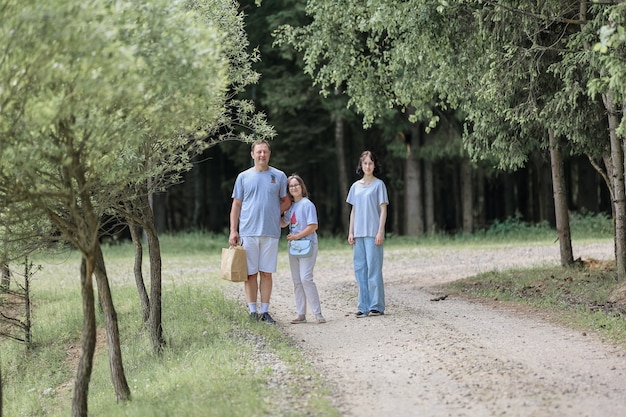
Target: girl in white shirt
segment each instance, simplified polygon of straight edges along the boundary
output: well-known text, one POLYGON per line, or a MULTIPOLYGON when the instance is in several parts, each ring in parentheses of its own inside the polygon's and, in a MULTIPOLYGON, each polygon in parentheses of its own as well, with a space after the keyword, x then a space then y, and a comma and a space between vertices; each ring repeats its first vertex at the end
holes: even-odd
POLYGON ((387 207, 389 203, 386 186, 383 181, 375 176, 380 173, 380 167, 374 154, 370 151, 364 151, 361 155, 356 172, 363 175, 361 179, 352 184, 346 200, 352 207, 350 215, 348 242, 354 246, 353 255, 354 271, 359 290, 356 317, 376 316, 383 315, 385 310, 385 299, 382 269, 383 263, 383 244, 385 237, 385 227, 387 216, 387 207))
POLYGON ((327 322, 322 314, 320 300, 317 288, 313 278, 313 273, 318 251, 318 241, 316 232, 318 225, 316 207, 309 199, 306 187, 301 177, 295 174, 288 177, 288 192, 293 202, 291 206, 284 214, 281 220, 281 227, 289 226, 290 231, 286 238, 290 242, 295 240, 306 239, 311 240, 313 246, 310 257, 298 257, 289 255, 289 262, 294 289, 297 317, 291 320, 292 324, 306 323, 307 304, 316 318, 318 324, 327 322))

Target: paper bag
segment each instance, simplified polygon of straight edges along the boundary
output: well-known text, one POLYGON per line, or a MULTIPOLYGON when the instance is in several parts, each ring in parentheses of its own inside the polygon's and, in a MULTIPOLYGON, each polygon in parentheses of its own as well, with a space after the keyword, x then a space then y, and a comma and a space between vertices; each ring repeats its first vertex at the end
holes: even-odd
POLYGON ((246 253, 243 247, 239 245, 222 249, 221 266, 221 273, 223 279, 234 282, 242 282, 247 281, 248 277, 246 253))

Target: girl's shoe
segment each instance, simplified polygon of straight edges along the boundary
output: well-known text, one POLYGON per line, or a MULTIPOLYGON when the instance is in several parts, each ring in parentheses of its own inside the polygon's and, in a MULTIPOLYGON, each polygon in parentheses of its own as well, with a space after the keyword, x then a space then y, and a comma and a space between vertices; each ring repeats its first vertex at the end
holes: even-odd
POLYGON ((306 323, 306 319, 305 316, 301 315, 298 316, 290 321, 291 324, 297 324, 306 323))
POLYGON ((326 323, 326 319, 322 316, 321 315, 316 317, 317 324, 321 324, 326 323))

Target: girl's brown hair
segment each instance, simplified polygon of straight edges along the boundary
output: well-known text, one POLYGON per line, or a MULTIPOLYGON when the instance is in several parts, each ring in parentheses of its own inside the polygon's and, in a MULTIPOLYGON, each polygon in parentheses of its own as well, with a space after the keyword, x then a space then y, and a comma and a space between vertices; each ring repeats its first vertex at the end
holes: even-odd
POLYGON ((374 153, 370 151, 364 151, 361 155, 356 169, 356 173, 359 175, 363 174, 362 168, 362 164, 363 160, 367 157, 369 157, 374 164, 374 168, 373 175, 378 176, 381 172, 382 167, 380 165, 378 161, 378 159, 374 153))
POLYGON ((288 177, 287 185, 287 189, 288 195, 293 198, 289 192, 289 184, 293 178, 294 179, 295 179, 300 185, 302 192, 302 196, 307 198, 309 197, 308 192, 306 186, 304 182, 300 176, 296 174, 293 174, 288 177))

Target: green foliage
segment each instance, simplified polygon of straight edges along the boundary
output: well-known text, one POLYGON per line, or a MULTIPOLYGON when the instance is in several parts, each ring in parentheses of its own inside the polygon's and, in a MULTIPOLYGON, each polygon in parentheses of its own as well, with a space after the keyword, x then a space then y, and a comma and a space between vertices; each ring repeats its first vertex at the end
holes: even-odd
MULTIPOLYGON (((512 240, 517 242, 556 239, 556 230, 550 226, 547 222, 535 223, 525 222, 518 216, 501 221, 496 221, 485 230, 474 234, 468 239, 483 239, 489 241, 508 241, 512 240)), ((612 237, 614 229, 612 219, 605 214, 581 213, 572 213, 570 216, 570 226, 572 238, 581 241, 587 239, 606 239, 612 237)))
MULTIPOLYGON (((500 221, 496 221, 487 228, 471 234, 462 234, 452 235, 445 233, 435 233, 419 237, 415 237, 387 234, 384 247, 395 248, 457 246, 470 245, 474 247, 484 247, 521 244, 526 242, 543 242, 554 243, 557 238, 556 230, 544 222, 536 224, 524 221, 518 216, 500 221)), ((572 238, 579 242, 591 240, 612 240, 614 231, 613 222, 611 218, 604 214, 582 213, 571 213, 570 222, 572 238)), ((321 235, 320 240, 320 250, 338 251, 343 250, 350 250, 346 237, 340 236, 321 235)))
POLYGON ((614 223, 610 216, 602 213, 570 213, 570 225, 573 237, 579 240, 612 237, 614 233, 614 223))
POLYGON ((445 20, 443 16, 438 16, 432 5, 392 1, 365 3, 358 1, 342 2, 341 7, 326 1, 308 1, 306 10, 313 20, 306 27, 282 26, 277 33, 277 43, 287 42, 304 54, 305 72, 311 75, 328 96, 338 87, 350 97, 349 104, 364 115, 364 124, 369 127, 377 116, 396 105, 404 107, 411 105, 418 113, 415 119, 427 119, 432 116, 429 103, 435 96, 430 85, 412 83, 419 78, 437 74, 435 66, 429 56, 440 52, 437 43, 429 43, 433 39, 428 33, 439 33, 438 28, 445 20))
POLYGON ((157 1, 148 3, 79 1, 22 2, 4 1, 2 5, 3 19, 0 25, 0 41, 5 47, 0 69, 0 207, 14 207, 13 212, 23 209, 34 219, 45 217, 52 220, 62 235, 84 250, 91 246, 97 232, 99 216, 112 206, 134 198, 134 186, 146 184, 150 179, 161 187, 176 178, 176 173, 189 168, 190 154, 202 138, 199 126, 216 123, 224 102, 227 84, 226 65, 221 53, 222 35, 216 26, 200 22, 197 15, 184 11, 178 2, 157 1))
MULTIPOLYGON (((615 103, 623 103, 626 99, 626 61, 624 55, 626 48, 626 5, 622 2, 618 2, 605 10, 602 15, 604 19, 604 23, 599 29, 599 38, 592 49, 600 53, 599 61, 601 70, 601 76, 594 79, 589 86, 589 94, 610 93, 615 103)), ((626 136, 626 120, 622 115, 619 127, 617 129, 617 134, 622 137, 626 136)))
MULTIPOLYGON (((272 137, 273 130, 251 102, 233 97, 259 78, 250 65, 257 58, 246 51, 247 41, 242 18, 232 1, 223 0, 172 2, 163 0, 147 2, 52 1, 45 3, 5 1, 0 3, 4 18, 0 24, 0 40, 4 46, 0 69, 0 220, 14 231, 20 219, 14 213, 27 212, 31 219, 51 218, 59 232, 83 249, 93 242, 99 216, 115 209, 129 210, 129 203, 150 191, 161 190, 180 181, 181 173, 190 169, 193 158, 209 146, 225 139, 251 140, 253 130, 256 137, 272 137), (250 130, 236 134, 242 126, 250 130)), ((32 231, 36 225, 32 221, 25 229, 32 231)))
MULTIPOLYGON (((304 54, 305 70, 328 93, 340 85, 350 97, 350 104, 363 114, 366 127, 390 108, 415 109, 413 121, 438 122, 434 108, 462 110, 466 118, 465 148, 475 160, 495 160, 501 169, 514 169, 524 166, 531 152, 546 149, 548 128, 571 141, 573 153, 599 155, 608 147, 606 137, 597 138, 597 132, 606 131, 602 102, 586 93, 601 73, 596 55, 587 50, 604 18, 613 9, 612 19, 621 23, 623 5, 610 7, 589 2, 582 21, 579 9, 564 1, 487 3, 478 1, 449 2, 424 0, 364 2, 350 1, 339 4, 328 0, 316 0, 307 2, 307 12, 312 20, 304 26, 283 26, 277 33, 279 43, 289 43, 304 54)), ((615 53, 612 63, 614 90, 623 91, 623 54, 615 53)))
POLYGON ((535 223, 530 223, 522 221, 520 215, 503 220, 505 221, 495 221, 483 232, 486 239, 502 240, 510 238, 514 236, 518 239, 523 238, 523 239, 534 240, 540 237, 545 236, 546 232, 552 234, 556 233, 549 226, 547 222, 535 223))
POLYGON ((25 176, 34 176, 32 160, 42 160, 66 167, 72 157, 67 148, 72 143, 60 143, 59 139, 69 134, 77 142, 89 171, 105 184, 116 180, 117 168, 140 162, 144 157, 138 153, 140 143, 162 137, 170 139, 185 131, 190 132, 204 120, 215 118, 225 87, 224 63, 219 60, 221 37, 214 26, 198 25, 193 15, 183 13, 175 2, 152 2, 147 4, 96 2, 48 2, 44 5, 27 3, 5 7, 1 34, 7 47, 2 66, 2 80, 3 122, 0 128, 6 141, 3 149, 4 172, 21 167, 25 176), (11 36, 17 30, 22 36, 11 36))
POLYGON ((250 48, 248 37, 246 32, 244 15, 236 9, 236 4, 229 0, 185 0, 185 9, 191 10, 198 14, 207 26, 216 26, 218 33, 222 34, 220 46, 227 66, 228 92, 217 123, 202 126, 205 134, 211 145, 227 140, 237 139, 242 141, 249 142, 259 138, 273 138, 276 134, 273 127, 267 123, 265 114, 257 110, 252 100, 242 98, 242 93, 249 87, 258 83, 261 75, 252 67, 262 59, 257 48, 250 48))

